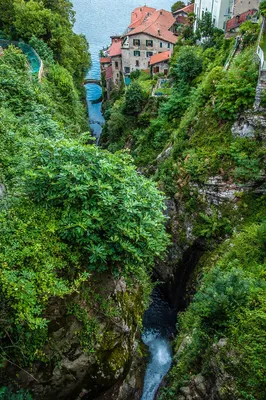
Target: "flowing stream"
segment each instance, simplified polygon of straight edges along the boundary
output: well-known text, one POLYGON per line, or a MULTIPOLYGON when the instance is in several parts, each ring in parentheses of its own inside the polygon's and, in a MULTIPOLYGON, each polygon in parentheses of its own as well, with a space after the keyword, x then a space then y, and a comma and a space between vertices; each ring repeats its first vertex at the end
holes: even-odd
POLYGON ((170 340, 173 336, 175 332, 176 312, 170 306, 158 287, 153 291, 152 298, 152 302, 149 308, 145 313, 143 322, 144 330, 142 337, 143 342, 149 349, 149 359, 145 375, 143 392, 141 400, 153 400, 164 377, 170 368, 172 360, 172 356, 170 344, 170 340))

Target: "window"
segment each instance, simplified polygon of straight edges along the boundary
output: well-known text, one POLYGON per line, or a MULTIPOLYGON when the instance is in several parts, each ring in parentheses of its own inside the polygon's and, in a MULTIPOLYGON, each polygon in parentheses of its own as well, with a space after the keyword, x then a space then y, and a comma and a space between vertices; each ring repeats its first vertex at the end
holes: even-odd
POLYGON ((146 52, 146 57, 151 57, 153 54, 153 52, 146 52))
POLYGON ((136 60, 136 67, 139 67, 139 60, 136 60))
POLYGON ((155 73, 159 73, 159 66, 155 66, 157 67, 154 67, 153 72, 155 73))
POLYGON ((139 57, 140 55, 140 51, 136 50, 135 52, 134 50, 134 55, 135 57, 139 57))
POLYGON ((130 72, 130 67, 124 67, 125 74, 129 74, 130 72))
POLYGON ((161 41, 160 43, 160 48, 164 47, 163 46, 163 43, 161 41))
POLYGON ((171 47, 171 44, 169 42, 168 44, 168 49, 172 48, 171 47))
POLYGON ((153 40, 146 40, 146 46, 149 47, 153 47, 153 40))
POLYGON ((133 39, 133 46, 140 46, 140 40, 138 39, 133 39))
POLYGON ((118 69, 119 65, 117 61, 115 63, 115 68, 118 69))

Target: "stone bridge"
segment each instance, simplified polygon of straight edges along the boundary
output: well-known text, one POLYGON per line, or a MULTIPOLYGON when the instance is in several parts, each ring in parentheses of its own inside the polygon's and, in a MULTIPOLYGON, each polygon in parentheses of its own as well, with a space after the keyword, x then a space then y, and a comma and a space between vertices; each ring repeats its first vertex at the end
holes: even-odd
POLYGON ((88 78, 84 80, 84 85, 89 84, 95 84, 101 86, 102 86, 102 84, 101 80, 94 79, 90 79, 88 78))

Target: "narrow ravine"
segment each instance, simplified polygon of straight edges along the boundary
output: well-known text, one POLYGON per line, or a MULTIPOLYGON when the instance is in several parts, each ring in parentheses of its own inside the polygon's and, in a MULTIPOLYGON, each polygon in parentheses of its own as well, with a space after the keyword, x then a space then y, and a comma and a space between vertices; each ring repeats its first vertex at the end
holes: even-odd
POLYGON ((143 321, 144 331, 142 336, 142 340, 149 350, 149 359, 145 374, 142 400, 153 400, 164 377, 171 367, 172 357, 170 342, 175 332, 176 312, 169 304, 164 297, 159 287, 153 291, 152 298, 152 302, 149 308, 145 313, 143 321))
MULTIPOLYGON (((101 96, 102 92, 101 87, 96 84, 85 84, 86 91, 86 95, 88 107, 89 119, 89 123, 91 130, 92 134, 96 139, 97 144, 102 131, 102 128, 105 122, 103 115, 101 111, 102 106, 102 102, 94 104, 93 101, 97 100, 101 96)), ((93 79, 100 79, 100 73, 99 54, 98 49, 95 49, 93 53, 91 50, 92 65, 87 77, 93 79)))

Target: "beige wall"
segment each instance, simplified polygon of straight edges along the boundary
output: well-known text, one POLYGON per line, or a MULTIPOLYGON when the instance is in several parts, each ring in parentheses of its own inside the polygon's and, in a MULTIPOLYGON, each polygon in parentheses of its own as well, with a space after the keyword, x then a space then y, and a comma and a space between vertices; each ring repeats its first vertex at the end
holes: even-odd
POLYGON ((159 67, 159 71, 157 73, 156 71, 156 75, 158 73, 164 73, 164 71, 169 69, 169 66, 167 62, 160 62, 162 63, 158 63, 152 66, 152 71, 153 75, 155 72, 154 73, 154 68, 159 67))
POLYGON ((122 57, 120 56, 114 56, 116 57, 112 57, 112 65, 113 79, 113 83, 115 86, 119 86, 121 82, 122 63, 122 57))
POLYGON ((245 12, 251 9, 258 9, 260 1, 258 0, 235 0, 233 15, 235 16, 245 12))
POLYGON ((128 40, 128 44, 126 48, 122 49, 122 69, 125 74, 125 67, 130 68, 130 72, 140 69, 141 70, 149 68, 150 57, 147 57, 146 53, 151 52, 155 54, 169 50, 173 52, 174 45, 170 43, 170 48, 168 48, 168 43, 162 39, 156 38, 143 33, 132 36, 129 36, 128 40), (146 47, 146 40, 153 40, 153 47, 146 47), (133 39, 136 39, 140 40, 140 46, 133 46, 133 39), (133 51, 139 51, 141 56, 135 56, 133 51), (135 65, 137 60, 139 62, 139 66, 135 65), (160 44, 160 43, 162 43, 162 48, 160 44))

